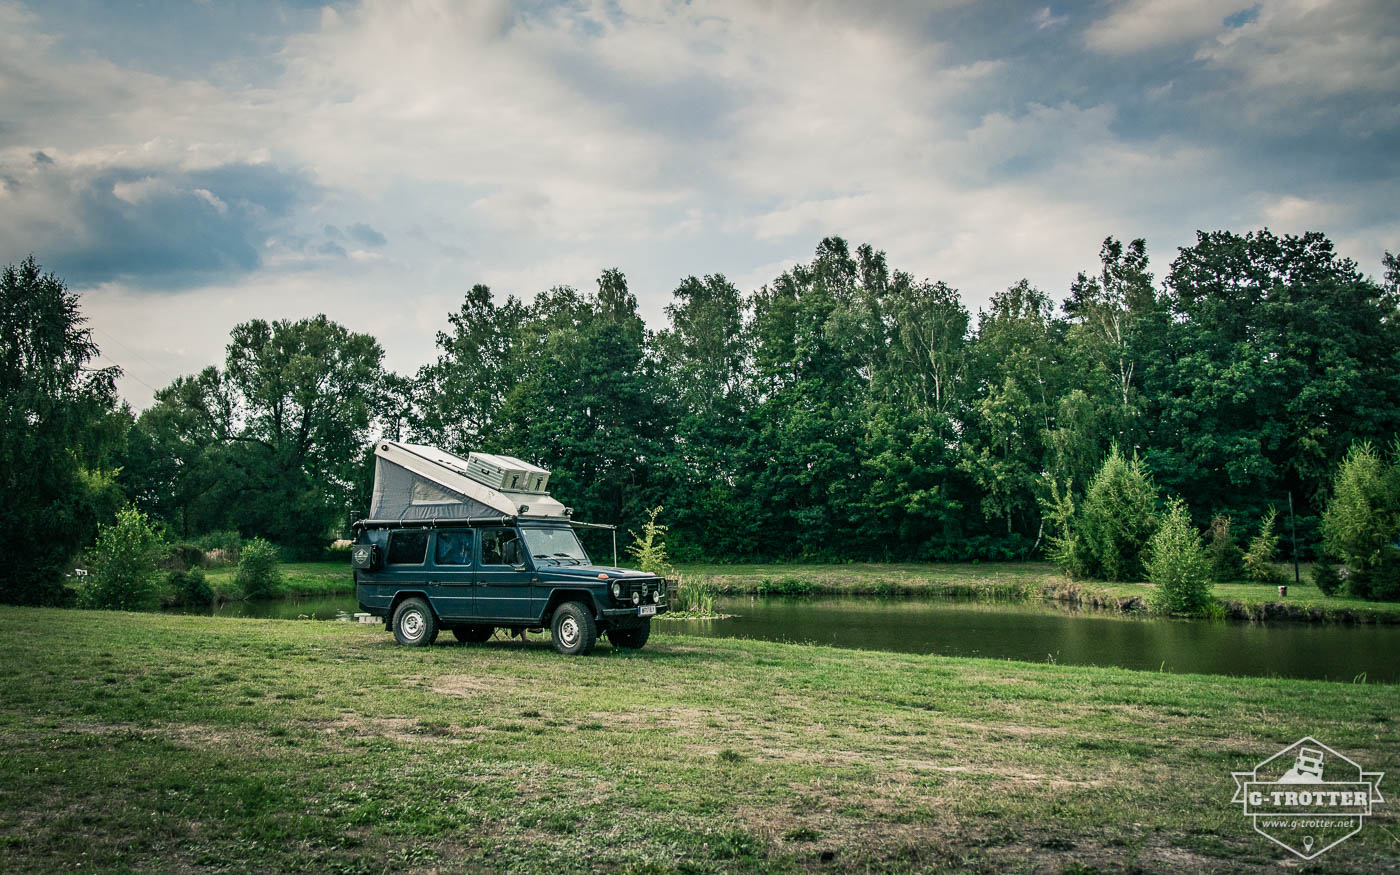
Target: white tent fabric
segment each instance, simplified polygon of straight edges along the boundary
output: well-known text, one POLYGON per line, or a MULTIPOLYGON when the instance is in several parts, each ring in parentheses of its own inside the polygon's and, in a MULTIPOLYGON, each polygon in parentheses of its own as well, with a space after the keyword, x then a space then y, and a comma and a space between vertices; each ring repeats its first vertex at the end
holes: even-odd
POLYGON ((376 446, 375 478, 369 518, 378 521, 423 521, 497 516, 568 519, 568 509, 547 494, 501 491, 468 476, 467 459, 433 447, 380 440, 376 446))
POLYGON ((519 508, 507 496, 466 476, 466 462, 459 457, 435 448, 381 440, 376 447, 375 477, 369 518, 377 520, 410 520, 455 519, 485 516, 515 516, 519 508))

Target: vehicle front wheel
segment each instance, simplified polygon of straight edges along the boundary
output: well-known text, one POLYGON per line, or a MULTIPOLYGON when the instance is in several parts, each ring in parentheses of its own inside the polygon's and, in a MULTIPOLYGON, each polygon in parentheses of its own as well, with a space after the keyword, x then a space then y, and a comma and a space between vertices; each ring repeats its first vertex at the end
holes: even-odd
POLYGON ((595 620, 585 606, 577 602, 566 602, 558 607, 553 616, 551 627, 554 648, 560 653, 566 655, 584 655, 591 651, 597 639, 597 630, 595 620))
POLYGON ((417 597, 405 599, 394 612, 392 625, 396 640, 403 646, 429 646, 435 641, 439 631, 439 626, 436 618, 426 601, 417 597))
POLYGON ((485 625, 455 626, 452 631, 458 641, 466 643, 483 643, 491 638, 496 630, 493 626, 485 625))
POLYGON ((641 649, 649 639, 650 627, 649 621, 642 625, 634 627, 609 629, 606 633, 610 641, 615 647, 629 649, 641 649))

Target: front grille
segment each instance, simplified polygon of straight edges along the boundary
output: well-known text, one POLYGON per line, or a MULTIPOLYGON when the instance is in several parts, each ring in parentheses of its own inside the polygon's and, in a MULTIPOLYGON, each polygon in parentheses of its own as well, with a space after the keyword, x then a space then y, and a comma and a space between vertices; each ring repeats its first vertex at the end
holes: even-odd
POLYGON ((633 593, 639 593, 641 597, 641 604, 655 604, 651 599, 651 593, 659 592, 663 601, 665 594, 665 583, 660 579, 654 578, 650 579, 630 580, 622 580, 622 602, 631 603, 633 593))

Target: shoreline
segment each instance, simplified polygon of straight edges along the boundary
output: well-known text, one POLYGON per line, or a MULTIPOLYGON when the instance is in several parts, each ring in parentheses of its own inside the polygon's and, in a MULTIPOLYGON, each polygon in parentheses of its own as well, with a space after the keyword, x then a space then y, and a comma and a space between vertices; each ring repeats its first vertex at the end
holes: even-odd
MULTIPOLYGON (((1055 601, 1102 610, 1158 616, 1148 607, 1152 584, 1070 580, 1048 563, 1003 563, 931 565, 873 563, 842 565, 762 565, 746 566, 678 565, 678 570, 711 587, 717 595, 778 595, 945 596, 1007 601, 1055 601)), ((1400 623, 1400 602, 1370 602, 1343 596, 1326 597, 1309 583, 1287 584, 1290 595, 1280 600, 1274 584, 1236 582, 1214 585, 1214 597, 1223 610, 1222 618, 1231 620, 1392 625, 1400 623)), ((1184 619, 1210 619, 1197 616, 1184 619)))
MULTIPOLYGON (((1070 580, 1046 562, 918 564, 869 563, 831 564, 678 565, 676 570, 720 595, 775 595, 930 596, 972 598, 1017 602, 1054 601, 1100 610, 1154 616, 1148 604, 1152 584, 1070 580)), ((1280 600, 1275 585, 1255 583, 1215 584, 1215 597, 1222 610, 1221 618, 1234 620, 1389 625, 1400 624, 1400 602, 1370 602, 1343 596, 1326 597, 1307 583, 1288 584, 1290 595, 1280 600)), ((353 595, 353 587, 348 586, 348 570, 337 563, 284 563, 285 598, 353 595)), ((221 602, 240 600, 232 590, 233 566, 206 570, 209 582, 221 602)))

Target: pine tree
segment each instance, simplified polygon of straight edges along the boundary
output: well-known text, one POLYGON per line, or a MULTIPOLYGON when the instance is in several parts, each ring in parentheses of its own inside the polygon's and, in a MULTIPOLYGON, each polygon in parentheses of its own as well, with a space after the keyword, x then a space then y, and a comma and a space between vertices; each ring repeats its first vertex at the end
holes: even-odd
POLYGON ((1211 523, 1207 551, 1211 559, 1212 567, 1212 579, 1217 582, 1237 581, 1244 576, 1244 552, 1236 543, 1233 536, 1231 523, 1229 517, 1221 515, 1214 518, 1211 523))
POLYGON ((1274 529, 1276 521, 1276 511, 1271 507, 1264 516, 1259 534, 1252 540, 1244 559, 1245 573, 1249 580, 1265 583, 1281 583, 1285 578, 1276 565, 1278 549, 1277 538, 1274 529))
POLYGON ((1147 563, 1148 578, 1155 586, 1152 598, 1153 605, 1165 613, 1199 613, 1211 602, 1211 561, 1192 522, 1185 503, 1174 498, 1149 544, 1147 563))

